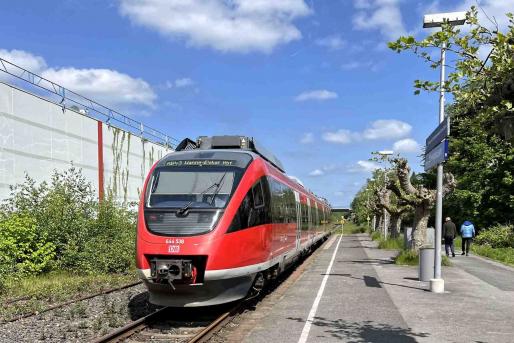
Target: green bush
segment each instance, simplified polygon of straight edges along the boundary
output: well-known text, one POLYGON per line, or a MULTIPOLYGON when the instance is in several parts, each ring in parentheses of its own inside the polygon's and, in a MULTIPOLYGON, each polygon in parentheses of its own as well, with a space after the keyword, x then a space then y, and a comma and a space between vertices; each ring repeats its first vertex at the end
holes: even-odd
POLYGON ((489 246, 485 245, 472 245, 472 251, 479 255, 507 264, 514 266, 514 247, 497 248, 493 248, 489 246))
POLYGON ((95 193, 90 183, 86 181, 79 169, 72 167, 64 172, 54 172, 49 183, 45 182, 38 184, 26 174, 24 183, 11 187, 11 196, 0 205, 0 276, 31 273, 36 274, 51 270, 63 270, 84 273, 109 272, 124 273, 134 266, 134 256, 136 215, 128 209, 127 204, 117 204, 112 195, 100 203, 96 199, 95 193))
POLYGON ((5 274, 17 274, 22 275, 33 274, 37 274, 47 270, 49 265, 55 256, 55 246, 52 242, 48 241, 45 233, 39 230, 34 219, 22 214, 14 213, 0 222, 0 257, 3 268, 2 272, 5 274))
POLYGON ((382 234, 381 232, 377 230, 377 231, 372 232, 371 235, 371 239, 374 240, 379 240, 381 238, 382 234))
MULTIPOLYGON (((412 266, 420 264, 419 263, 419 254, 415 250, 405 249, 406 250, 401 250, 397 257, 395 259, 395 264, 400 265, 408 265, 412 266)), ((442 256, 441 263, 444 266, 450 266, 452 265, 450 259, 446 256, 442 256)))
POLYGON ((61 261, 61 269, 79 270, 86 273, 102 272, 111 273, 124 273, 134 266, 134 252, 136 228, 136 217, 134 213, 121 206, 117 205, 113 198, 110 197, 97 205, 97 219, 89 224, 88 240, 81 246, 74 244, 69 245, 61 261))
POLYGON ((510 225, 497 225, 485 230, 481 231, 475 238, 475 243, 479 245, 488 246, 492 248, 503 248, 514 247, 514 226, 510 225))
POLYGON ((379 241, 378 247, 379 249, 400 250, 404 248, 404 239, 399 237, 395 238, 389 238, 385 240, 381 238, 379 241))

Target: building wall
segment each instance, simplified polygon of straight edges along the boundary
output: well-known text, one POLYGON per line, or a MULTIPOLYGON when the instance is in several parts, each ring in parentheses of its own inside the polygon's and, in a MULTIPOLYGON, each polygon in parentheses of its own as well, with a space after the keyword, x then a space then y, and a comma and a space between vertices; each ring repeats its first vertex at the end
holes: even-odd
POLYGON ((69 168, 72 164, 82 169, 82 173, 91 183, 99 195, 99 167, 100 163, 99 138, 103 138, 103 175, 105 192, 111 189, 120 201, 137 201, 146 174, 153 163, 168 152, 164 147, 142 139, 125 131, 112 127, 74 111, 66 109, 63 113, 62 107, 49 101, 0 82, 0 200, 9 196, 9 185, 23 182, 25 173, 37 181, 49 180, 54 169, 60 171, 69 168))

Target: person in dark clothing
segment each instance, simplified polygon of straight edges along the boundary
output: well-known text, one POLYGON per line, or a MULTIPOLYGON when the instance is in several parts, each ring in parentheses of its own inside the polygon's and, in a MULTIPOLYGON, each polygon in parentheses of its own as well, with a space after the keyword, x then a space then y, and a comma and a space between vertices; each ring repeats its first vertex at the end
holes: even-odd
POLYGON ((445 222, 443 226, 442 232, 442 236, 444 237, 445 244, 445 248, 446 256, 449 256, 451 250, 452 257, 455 257, 454 242, 454 240, 457 234, 456 225, 452 222, 450 217, 446 217, 445 222))
POLYGON ((461 226, 460 231, 462 238, 462 255, 466 255, 467 256, 469 255, 469 251, 473 237, 475 236, 475 230, 474 226, 470 221, 466 220, 461 226))

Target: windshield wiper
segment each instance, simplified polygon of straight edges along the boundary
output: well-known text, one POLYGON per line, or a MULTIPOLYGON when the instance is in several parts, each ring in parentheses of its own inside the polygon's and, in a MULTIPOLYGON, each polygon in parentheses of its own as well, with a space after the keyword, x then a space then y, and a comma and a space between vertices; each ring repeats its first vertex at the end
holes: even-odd
POLYGON ((223 186, 224 179, 227 173, 228 172, 225 172, 220 179, 216 187, 217 187, 214 193, 213 194, 210 204, 212 206, 214 206, 215 199, 217 195, 221 189, 222 184, 223 186))
MULTIPOLYGON (((195 201, 196 200, 191 200, 184 206, 177 211, 177 215, 180 216, 185 216, 190 207, 195 201)), ((220 184, 223 180, 227 172, 225 172, 222 176, 219 181, 214 183, 200 193, 199 194, 199 195, 203 195, 204 194, 214 187, 219 187, 220 184)))

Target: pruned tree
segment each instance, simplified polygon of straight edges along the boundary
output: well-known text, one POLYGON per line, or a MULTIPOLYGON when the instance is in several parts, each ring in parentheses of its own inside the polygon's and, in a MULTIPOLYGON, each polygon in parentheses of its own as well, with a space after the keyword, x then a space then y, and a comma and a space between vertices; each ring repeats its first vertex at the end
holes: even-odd
MULTIPOLYGON (((382 188, 379 192, 378 202, 378 206, 385 209, 390 215, 389 228, 391 233, 391 237, 395 238, 399 236, 402 220, 402 216, 406 213, 412 210, 412 206, 406 202, 402 199, 397 197, 390 189, 386 188, 382 188)), ((391 182, 395 180, 391 180, 391 182)))
MULTIPOLYGON (((422 185, 413 186, 410 179, 411 170, 406 159, 402 158, 396 158, 392 160, 397 175, 397 179, 391 179, 386 187, 393 192, 403 204, 412 206, 414 210, 414 223, 412 233, 412 244, 410 248, 417 251, 421 247, 426 244, 427 231, 427 227, 430 211, 435 204, 436 200, 436 190, 429 189, 422 185)), ((455 188, 456 184, 453 174, 445 173, 444 178, 443 193, 443 197, 450 193, 455 188)))

